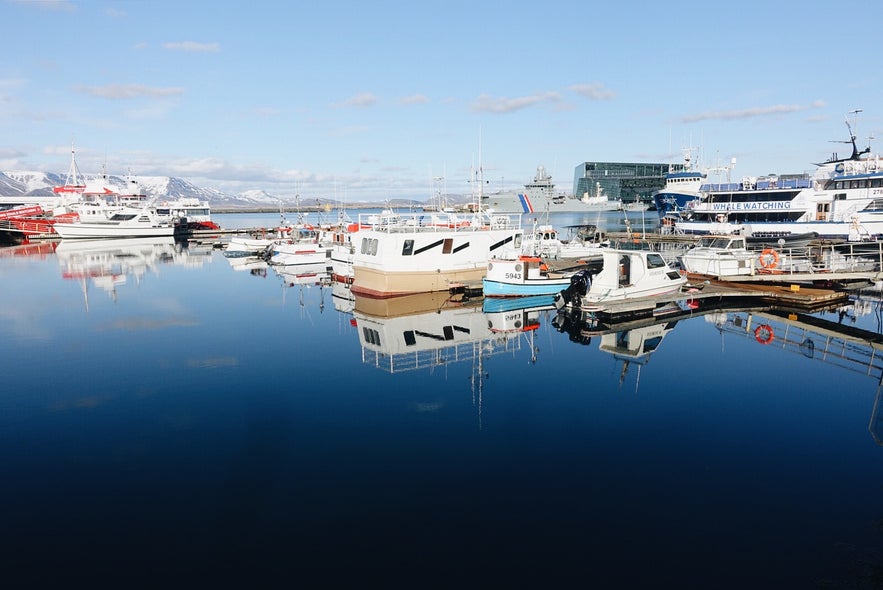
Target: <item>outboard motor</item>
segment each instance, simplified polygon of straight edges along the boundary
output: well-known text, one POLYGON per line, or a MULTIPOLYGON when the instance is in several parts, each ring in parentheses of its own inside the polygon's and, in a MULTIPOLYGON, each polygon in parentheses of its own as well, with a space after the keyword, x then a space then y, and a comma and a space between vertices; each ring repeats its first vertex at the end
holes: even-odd
POLYGON ((555 295, 554 298, 555 307, 559 310, 566 306, 571 304, 586 294, 591 284, 591 275, 588 269, 584 269, 574 273, 569 286, 555 295))
POLYGON ((265 247, 258 253, 258 257, 267 262, 269 262, 273 255, 275 248, 275 244, 270 244, 265 247))
POLYGON ((582 324, 573 318, 568 310, 559 310, 558 314, 552 319, 552 324, 559 333, 567 333, 571 342, 586 345, 591 343, 591 336, 582 334, 582 324))

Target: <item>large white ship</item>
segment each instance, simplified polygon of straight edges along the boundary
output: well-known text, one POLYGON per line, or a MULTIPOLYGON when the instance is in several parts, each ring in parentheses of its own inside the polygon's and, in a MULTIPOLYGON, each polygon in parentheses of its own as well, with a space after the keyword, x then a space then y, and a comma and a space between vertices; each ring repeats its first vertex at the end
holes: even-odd
POLYGON ((532 182, 526 183, 523 191, 513 192, 504 191, 494 194, 481 194, 481 207, 496 213, 560 213, 606 211, 620 210, 623 202, 617 199, 609 199, 600 189, 599 184, 594 194, 585 193, 580 199, 556 190, 551 175, 547 174, 544 166, 540 165, 532 182))
POLYGON ((725 234, 738 233, 746 236, 786 238, 795 235, 814 233, 823 238, 849 239, 853 241, 883 238, 883 162, 879 155, 872 154, 870 146, 860 151, 856 144, 856 136, 847 119, 852 152, 849 157, 840 158, 835 154, 824 163, 818 163, 814 175, 774 175, 762 177, 744 177, 741 182, 704 185, 694 198, 686 200, 682 209, 670 211, 666 214, 673 219, 678 232, 701 234, 725 234))

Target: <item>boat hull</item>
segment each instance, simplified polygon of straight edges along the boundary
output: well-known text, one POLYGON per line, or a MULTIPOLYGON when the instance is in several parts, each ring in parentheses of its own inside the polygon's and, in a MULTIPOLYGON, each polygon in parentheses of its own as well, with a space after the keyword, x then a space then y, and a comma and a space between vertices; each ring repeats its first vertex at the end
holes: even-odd
POLYGON ((403 295, 448 291, 454 286, 464 284, 479 284, 484 278, 486 271, 484 264, 470 269, 393 272, 361 267, 353 267, 353 274, 352 291, 357 294, 369 297, 379 298, 396 297, 403 295))
POLYGON ((535 213, 570 213, 616 211, 622 209, 622 204, 618 201, 610 200, 603 202, 584 202, 579 199, 570 197, 562 199, 549 199, 543 196, 531 196, 524 194, 502 194, 483 197, 483 205, 495 213, 512 213, 516 214, 535 213))
POLYGON ((482 283, 484 297, 520 297, 540 295, 552 295, 567 287, 570 283, 570 274, 550 274, 546 266, 539 257, 522 256, 517 259, 511 260, 491 260, 487 266, 487 273, 482 283))
POLYGON ((58 223, 54 225, 55 232, 63 239, 82 239, 115 238, 164 237, 175 236, 175 227, 170 225, 166 226, 122 226, 113 224, 97 223, 58 223))
POLYGON ((486 297, 521 297, 541 295, 553 295, 565 288, 570 284, 570 278, 537 280, 533 282, 528 281, 521 283, 509 283, 491 280, 486 277, 483 280, 483 295, 486 297))

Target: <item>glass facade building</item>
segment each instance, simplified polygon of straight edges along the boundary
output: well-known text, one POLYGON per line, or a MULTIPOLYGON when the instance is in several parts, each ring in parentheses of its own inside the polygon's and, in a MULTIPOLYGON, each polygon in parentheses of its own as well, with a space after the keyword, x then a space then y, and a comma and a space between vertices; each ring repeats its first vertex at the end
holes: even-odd
POLYGON ((648 203, 652 202, 652 194, 664 187, 666 173, 684 170, 683 164, 656 163, 588 162, 584 162, 576 167, 574 176, 573 195, 581 199, 586 192, 595 197, 599 190, 610 199, 621 199, 623 203, 632 203, 638 201, 648 203))

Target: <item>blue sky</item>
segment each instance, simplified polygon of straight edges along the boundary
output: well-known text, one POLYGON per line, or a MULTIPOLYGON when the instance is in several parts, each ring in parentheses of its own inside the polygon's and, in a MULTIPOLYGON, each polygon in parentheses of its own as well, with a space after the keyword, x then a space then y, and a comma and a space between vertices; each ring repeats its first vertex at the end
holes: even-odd
POLYGON ((776 2, 705 3, 460 1, 360 2, 205 2, 193 0, 63 1, 0 1, 5 50, 0 65, 0 170, 67 171, 72 141, 82 173, 95 174, 105 165, 110 174, 178 176, 232 193, 259 188, 277 196, 328 197, 355 202, 381 198, 428 198, 436 192, 469 193, 470 168, 481 163, 488 190, 520 188, 542 163, 560 188, 571 191, 575 166, 584 161, 680 162, 684 146, 697 148, 701 166, 723 165, 736 158, 733 176, 810 171, 834 151, 845 152, 847 112, 861 108, 856 130, 861 146, 883 129, 880 25, 883 5, 875 2, 853 7, 812 0, 790 8, 776 2))

